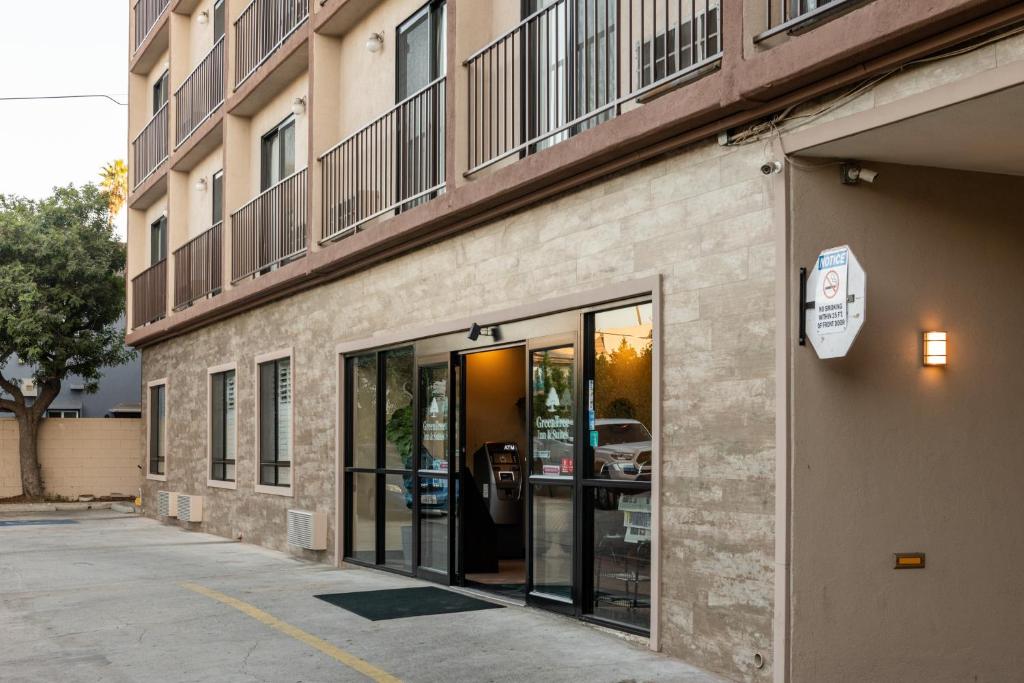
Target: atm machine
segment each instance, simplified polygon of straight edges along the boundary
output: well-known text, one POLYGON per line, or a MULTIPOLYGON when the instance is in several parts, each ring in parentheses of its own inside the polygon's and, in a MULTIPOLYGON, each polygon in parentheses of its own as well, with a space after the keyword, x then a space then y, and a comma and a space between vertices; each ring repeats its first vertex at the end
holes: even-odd
POLYGON ((517 445, 512 442, 486 442, 474 455, 474 471, 477 484, 481 497, 486 501, 491 518, 496 525, 503 526, 519 525, 522 520, 522 507, 523 487, 521 463, 517 445))

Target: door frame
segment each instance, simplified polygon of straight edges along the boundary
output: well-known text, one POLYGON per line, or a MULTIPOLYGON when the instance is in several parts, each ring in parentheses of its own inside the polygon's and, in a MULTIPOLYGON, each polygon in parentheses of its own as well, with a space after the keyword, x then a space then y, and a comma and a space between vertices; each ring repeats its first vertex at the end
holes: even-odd
POLYGON ((580 334, 576 331, 528 339, 526 363, 527 413, 527 451, 528 471, 526 484, 527 492, 526 516, 527 520, 526 578, 525 595, 527 604, 576 617, 580 615, 581 606, 580 577, 579 519, 580 515, 578 485, 580 466, 581 411, 583 405, 580 401, 581 371, 580 334), (574 441, 573 448, 573 476, 571 482, 552 484, 571 488, 572 539, 571 543, 570 578, 572 582, 569 602, 541 594, 535 593, 533 589, 534 507, 533 495, 534 477, 531 473, 533 462, 533 394, 532 357, 534 352, 569 347, 573 347, 573 397, 574 401, 573 420, 574 441))

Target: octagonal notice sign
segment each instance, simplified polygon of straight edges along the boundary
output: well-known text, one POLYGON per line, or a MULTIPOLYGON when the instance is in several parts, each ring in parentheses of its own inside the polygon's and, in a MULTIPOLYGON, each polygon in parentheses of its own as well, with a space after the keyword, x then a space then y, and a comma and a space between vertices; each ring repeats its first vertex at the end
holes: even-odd
POLYGON ((846 355, 864 322, 866 311, 866 274, 850 248, 845 245, 824 250, 819 254, 816 264, 808 275, 804 311, 807 335, 818 356, 823 359, 842 357, 846 355))

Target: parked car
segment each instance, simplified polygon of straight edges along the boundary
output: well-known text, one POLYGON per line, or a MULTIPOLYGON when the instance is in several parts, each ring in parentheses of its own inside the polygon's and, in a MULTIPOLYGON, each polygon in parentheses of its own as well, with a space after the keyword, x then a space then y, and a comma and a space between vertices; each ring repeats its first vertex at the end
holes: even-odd
POLYGON ((597 477, 618 480, 650 480, 652 440, 651 434, 639 420, 624 418, 602 418, 595 420, 594 426, 598 434, 598 444, 594 451, 594 473, 597 477))

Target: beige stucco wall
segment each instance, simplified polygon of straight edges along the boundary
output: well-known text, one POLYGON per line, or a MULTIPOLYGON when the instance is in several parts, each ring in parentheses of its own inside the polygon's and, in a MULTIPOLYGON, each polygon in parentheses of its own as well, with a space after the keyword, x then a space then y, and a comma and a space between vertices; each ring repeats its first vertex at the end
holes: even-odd
POLYGON ((168 376, 168 483, 145 482, 147 501, 160 489, 206 495, 205 530, 285 550, 285 510, 290 507, 329 511, 334 534, 337 344, 376 334, 468 316, 659 274, 663 284, 662 468, 661 638, 664 651, 741 679, 769 680, 772 663, 759 672, 753 668, 753 652, 770 655, 772 646, 774 426, 774 250, 768 182, 760 175, 761 147, 730 150, 708 142, 362 272, 144 349, 144 381, 168 376), (296 430, 294 460, 296 485, 293 498, 254 493, 254 357, 287 346, 294 348, 296 430), (238 362, 239 433, 237 491, 214 489, 206 486, 206 368, 231 361, 238 362))
POLYGON ((874 185, 842 186, 834 165, 816 170, 796 169, 792 187, 792 252, 795 264, 810 266, 821 248, 848 243, 867 272, 868 304, 865 324, 847 358, 821 362, 810 347, 793 347, 792 563, 793 681, 1018 681, 1023 663, 1020 562, 1024 557, 1024 535, 1018 522, 1024 516, 1021 402, 1019 265, 1024 257, 1019 215, 1023 178, 870 163, 880 176, 874 185), (949 332, 950 363, 946 369, 922 367, 920 334, 927 329, 949 332), (893 552, 926 552, 925 570, 893 570, 893 552))
MULTIPOLYGON (((44 421, 40 428, 38 451, 46 495, 77 499, 81 495, 104 496, 137 494, 141 479, 139 466, 141 454, 142 420, 137 418, 115 419, 96 418, 62 419, 51 418, 44 421)), ((14 419, 0 419, 0 498, 18 496, 22 493, 18 449, 19 440, 17 424, 14 419)))

